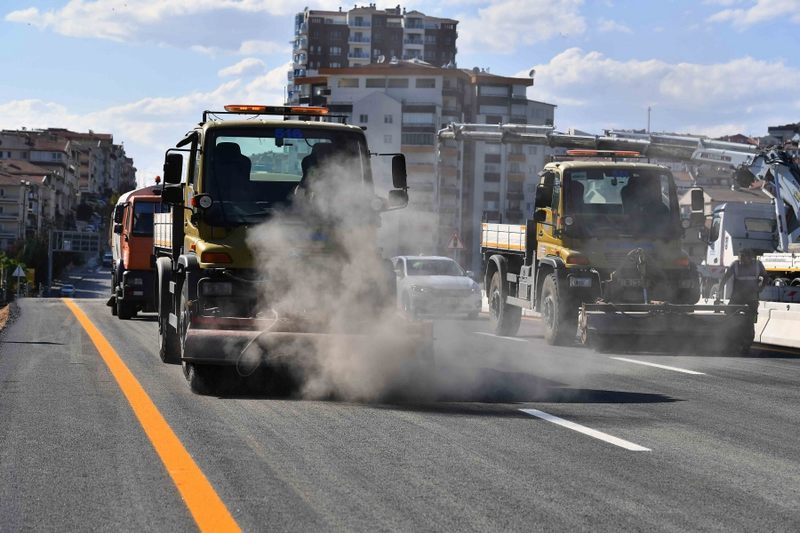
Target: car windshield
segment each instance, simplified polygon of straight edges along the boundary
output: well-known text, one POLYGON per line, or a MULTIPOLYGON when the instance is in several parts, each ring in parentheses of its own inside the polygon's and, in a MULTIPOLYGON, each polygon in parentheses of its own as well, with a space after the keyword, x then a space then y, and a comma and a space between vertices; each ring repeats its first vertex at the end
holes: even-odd
POLYGON ((248 129, 244 128, 220 130, 210 133, 205 151, 205 177, 204 192, 210 194, 214 203, 205 213, 205 220, 212 225, 245 225, 262 221, 276 207, 289 204, 298 190, 307 186, 309 175, 324 175, 325 163, 333 160, 339 165, 347 165, 346 178, 371 186, 371 175, 369 171, 369 156, 363 136, 359 133, 308 126, 248 129))
POLYGON ((159 201, 139 201, 134 203, 134 210, 132 226, 132 234, 139 236, 153 236, 153 228, 154 213, 169 212, 168 205, 163 204, 159 201))
POLYGON ((565 218, 572 218, 565 231, 573 236, 590 237, 611 237, 634 236, 672 238, 680 233, 680 223, 677 196, 673 181, 668 171, 656 169, 616 168, 601 167, 567 170, 563 184, 565 218))
POLYGON ((458 264, 454 261, 446 259, 407 259, 407 275, 411 276, 418 275, 461 276, 465 276, 464 272, 458 264))

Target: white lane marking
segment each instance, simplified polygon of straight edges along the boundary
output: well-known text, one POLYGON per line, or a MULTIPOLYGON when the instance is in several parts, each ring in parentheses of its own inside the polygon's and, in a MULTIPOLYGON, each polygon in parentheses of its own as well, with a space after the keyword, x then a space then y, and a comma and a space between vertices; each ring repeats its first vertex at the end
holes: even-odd
POLYGON ((525 413, 592 437, 615 445, 631 451, 651 451, 650 449, 596 430, 581 425, 535 409, 518 409, 525 413))
POLYGON ((610 357, 611 359, 644 365, 663 369, 695 375, 706 375, 705 373, 676 367, 658 364, 654 363, 631 359, 620 357, 610 357))
POLYGON ((519 338, 506 336, 501 336, 493 334, 486 332, 472 332, 478 335, 488 336, 491 337, 503 339, 519 342, 528 342, 527 340, 519 338))

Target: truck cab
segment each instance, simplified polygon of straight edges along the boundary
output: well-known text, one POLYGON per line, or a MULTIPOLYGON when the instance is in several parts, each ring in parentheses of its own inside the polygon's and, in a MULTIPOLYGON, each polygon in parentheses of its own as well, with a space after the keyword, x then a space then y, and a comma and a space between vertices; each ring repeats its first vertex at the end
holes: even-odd
POLYGON ((726 203, 716 206, 712 213, 709 227, 700 231, 700 239, 707 243, 706 257, 698 267, 701 277, 702 295, 707 298, 724 297, 728 291, 718 285, 725 271, 738 257, 740 250, 746 248, 754 250, 757 256, 773 251, 778 241, 775 209, 771 203, 746 203, 726 203))
POLYGON ((112 295, 107 303, 118 318, 123 319, 131 318, 139 312, 155 312, 153 253, 153 226, 154 214, 162 211, 161 186, 148 186, 122 195, 114 208, 111 227, 112 235, 112 263, 111 267, 112 285, 112 295))
MULTIPOLYGON (((324 120, 327 109, 306 107, 226 106, 225 112, 205 112, 202 122, 165 155, 163 203, 169 207, 169 212, 155 215, 155 236, 153 247, 157 277, 160 355, 165 362, 181 362, 191 387, 197 392, 207 391, 218 374, 219 367, 236 365, 247 347, 269 335, 303 335, 306 340, 325 334, 306 323, 281 331, 263 294, 280 295, 281 281, 264 276, 248 240, 254 229, 277 216, 288 217, 297 236, 275 246, 291 246, 295 261, 303 261, 308 252, 334 259, 337 253, 330 232, 347 231, 347 223, 321 214, 322 225, 301 216, 292 218, 292 207, 312 198, 324 207, 326 197, 337 198, 337 188, 354 191, 346 200, 365 235, 362 250, 366 257, 381 257, 376 243, 380 212, 405 207, 407 202, 405 160, 401 154, 391 154, 394 188, 386 199, 376 197, 373 188, 369 151, 362 127, 324 120), (223 115, 250 115, 248 119, 223 115)), ((386 282, 373 296, 383 305, 395 306, 394 272, 385 260, 386 282)))
POLYGON ((567 160, 548 163, 541 172, 536 194, 536 210, 526 225, 483 224, 481 243, 490 316, 499 334, 512 334, 518 329, 520 309, 527 308, 541 311, 545 325, 545 339, 552 344, 568 343, 575 337, 581 304, 602 301, 623 304, 646 304, 655 301, 694 305, 699 298, 699 282, 696 269, 682 249, 681 240, 685 229, 681 221, 674 178, 666 167, 640 162, 567 160))

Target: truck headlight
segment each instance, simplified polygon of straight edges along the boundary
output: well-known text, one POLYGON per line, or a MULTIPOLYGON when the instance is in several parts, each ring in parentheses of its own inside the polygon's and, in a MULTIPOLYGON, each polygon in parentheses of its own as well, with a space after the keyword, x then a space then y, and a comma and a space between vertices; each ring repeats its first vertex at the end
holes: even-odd
POLYGON ((205 296, 230 296, 233 292, 233 286, 231 282, 206 282, 201 284, 201 294, 205 296))
POLYGON ((592 286, 592 278, 574 277, 569 277, 569 286, 577 288, 588 288, 592 286))
POLYGON ((128 281, 133 285, 143 285, 143 280, 140 278, 132 278, 128 281))

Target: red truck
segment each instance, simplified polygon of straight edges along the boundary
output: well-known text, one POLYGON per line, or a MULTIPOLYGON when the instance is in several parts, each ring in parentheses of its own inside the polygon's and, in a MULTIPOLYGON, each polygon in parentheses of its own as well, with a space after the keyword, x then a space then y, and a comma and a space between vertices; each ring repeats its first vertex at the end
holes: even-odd
POLYGON ((112 217, 111 245, 113 257, 111 268, 112 283, 111 288, 111 296, 106 304, 111 307, 112 314, 123 320, 131 318, 139 312, 156 312, 155 299, 153 249, 153 214, 163 212, 161 201, 161 186, 155 185, 135 190, 122 195, 115 206, 112 217))

